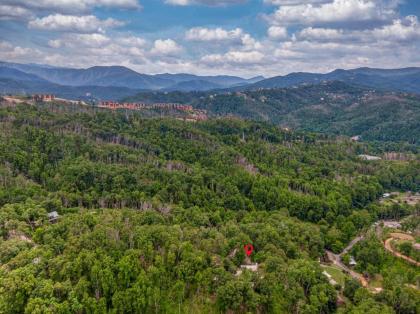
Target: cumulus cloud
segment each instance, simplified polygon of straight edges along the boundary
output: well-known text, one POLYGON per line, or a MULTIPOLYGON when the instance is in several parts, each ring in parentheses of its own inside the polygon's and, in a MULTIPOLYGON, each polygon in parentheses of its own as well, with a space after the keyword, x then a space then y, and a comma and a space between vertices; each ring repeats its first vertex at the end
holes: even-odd
POLYGON ((83 33, 103 33, 105 28, 109 28, 121 26, 124 24, 123 22, 110 18, 103 20, 98 19, 95 15, 78 16, 70 15, 54 14, 42 18, 38 18, 29 22, 28 26, 31 28, 48 31, 72 32, 83 33))
POLYGON ((271 26, 267 31, 268 36, 273 39, 283 39, 287 38, 288 34, 287 29, 286 27, 278 26, 271 26))
POLYGON ((377 28, 371 31, 366 31, 367 33, 371 33, 374 38, 383 40, 396 41, 407 41, 416 40, 420 39, 420 25, 417 16, 410 15, 402 19, 398 19, 394 20, 392 24, 377 28))
POLYGON ((203 27, 196 27, 187 31, 185 36, 187 40, 196 41, 228 41, 237 40, 241 38, 244 34, 243 30, 239 28, 236 28, 232 30, 226 30, 222 28, 216 28, 212 29, 203 27))
POLYGON ((163 39, 159 39, 154 42, 154 45, 151 51, 152 55, 163 56, 170 56, 175 55, 182 51, 182 47, 175 42, 175 41, 171 39, 161 40, 163 39))
POLYGON ((222 6, 239 4, 247 2, 247 0, 165 0, 165 3, 173 5, 182 6, 193 5, 197 5, 218 6, 222 6))
POLYGON ((273 24, 283 25, 292 24, 303 24, 326 23, 349 22, 374 21, 383 21, 388 20, 395 16, 395 6, 394 2, 386 3, 374 0, 334 0, 330 2, 317 5, 311 3, 307 4, 287 5, 280 6, 271 17, 273 24))
POLYGON ((297 38, 301 40, 325 41, 330 41, 334 40, 341 39, 345 36, 343 30, 339 29, 335 29, 317 28, 308 27, 303 29, 297 34, 297 38))
POLYGON ((254 39, 251 35, 244 32, 241 28, 237 28, 232 30, 226 30, 222 28, 213 28, 198 27, 190 29, 186 32, 185 36, 186 40, 200 42, 223 42, 238 45, 242 45, 243 49, 250 50, 259 49, 261 46, 260 42, 254 39))
POLYGON ((40 50, 36 49, 12 45, 10 42, 4 41, 0 41, 0 59, 5 60, 10 60, 24 62, 31 58, 39 58, 42 54, 40 50))
POLYGON ((201 58, 201 62, 211 65, 227 64, 253 64, 260 63, 264 58, 264 54, 258 51, 231 51, 224 54, 216 54, 206 55, 201 58))
POLYGON ((134 36, 130 36, 126 37, 118 37, 116 40, 118 44, 126 46, 139 47, 145 47, 147 42, 146 41, 146 40, 140 37, 134 36))
POLYGON ((303 40, 319 42, 342 42, 365 43, 372 43, 379 42, 393 44, 406 42, 410 44, 420 39, 420 25, 416 16, 408 16, 404 18, 393 20, 391 24, 384 25, 376 28, 363 30, 352 30, 308 27, 303 29, 296 34, 295 38, 299 40, 303 40))
POLYGON ((331 2, 331 0, 264 0, 264 3, 274 5, 293 5, 312 4, 317 4, 331 2))
POLYGON ((62 13, 77 12, 83 12, 96 7, 112 7, 123 8, 128 9, 139 8, 140 6, 137 0, 2 0, 3 3, 17 7, 24 8, 32 10, 49 11, 53 11, 62 13))
POLYGON ((7 5, 0 5, 0 20, 26 20, 32 17, 33 15, 31 11, 25 8, 12 6, 13 5, 9 5, 5 4, 7 5))
POLYGON ((104 34, 96 33, 90 34, 67 34, 59 39, 49 40, 48 45, 52 48, 59 48, 64 47, 77 48, 94 47, 98 48, 110 43, 111 39, 104 34))

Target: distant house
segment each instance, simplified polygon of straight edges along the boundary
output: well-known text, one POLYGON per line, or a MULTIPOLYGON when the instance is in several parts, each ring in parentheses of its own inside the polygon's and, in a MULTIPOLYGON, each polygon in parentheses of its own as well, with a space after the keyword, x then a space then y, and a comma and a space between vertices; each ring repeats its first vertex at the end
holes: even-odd
POLYGON ((351 140, 356 142, 360 140, 360 136, 358 135, 351 137, 351 140))
POLYGON ((397 221, 384 221, 384 227, 392 228, 397 229, 401 228, 401 224, 397 221))
POLYGON ((55 96, 51 94, 36 94, 32 96, 32 97, 35 102, 50 102, 55 100, 55 96))
POLYGON ((53 223, 57 221, 60 217, 58 213, 56 212, 58 211, 54 211, 47 214, 47 215, 50 223, 53 223))
POLYGON ((349 265, 352 266, 356 266, 357 264, 357 263, 353 256, 350 256, 349 265))
POLYGON ((360 158, 363 160, 372 161, 381 160, 382 158, 377 156, 373 156, 364 154, 360 154, 362 155, 359 155, 359 159, 360 158))
POLYGON ((416 250, 420 250, 420 243, 414 243, 413 246, 414 249, 416 250))
POLYGON ((382 197, 385 198, 387 198, 391 196, 391 194, 389 193, 384 193, 382 197))

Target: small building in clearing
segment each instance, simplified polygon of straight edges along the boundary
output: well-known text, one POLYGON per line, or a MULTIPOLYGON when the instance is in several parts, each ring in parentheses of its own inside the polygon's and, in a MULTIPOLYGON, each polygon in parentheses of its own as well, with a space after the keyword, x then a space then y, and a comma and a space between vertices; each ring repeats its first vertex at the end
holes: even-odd
POLYGON ((356 266, 357 264, 357 263, 354 257, 352 256, 350 256, 349 265, 352 266, 356 266))
POLYGON ((384 221, 384 227, 392 228, 396 229, 400 229, 401 228, 401 224, 397 221, 384 221))
POLYGON ((360 154, 362 155, 359 155, 359 159, 360 157, 362 160, 371 161, 375 161, 380 160, 383 158, 376 156, 368 155, 364 154, 360 154))
POLYGON ((51 94, 36 94, 32 96, 32 97, 35 102, 50 102, 55 100, 55 96, 51 94))
POLYGON ((58 213, 56 212, 58 211, 55 211, 48 213, 47 216, 50 223, 53 223, 57 221, 60 217, 58 213))

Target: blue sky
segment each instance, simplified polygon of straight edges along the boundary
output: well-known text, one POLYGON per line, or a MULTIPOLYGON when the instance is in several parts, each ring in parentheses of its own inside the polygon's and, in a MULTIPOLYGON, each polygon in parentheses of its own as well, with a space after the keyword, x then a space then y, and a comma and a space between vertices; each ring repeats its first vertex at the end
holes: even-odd
POLYGON ((410 66, 420 66, 420 23, 418 19, 420 11, 420 1, 414 0, 88 0, 0 0, 0 60, 26 63, 30 62, 72 67, 87 67, 97 65, 124 65, 142 73, 184 72, 200 74, 234 74, 248 77, 261 74, 269 76, 299 71, 326 72, 338 68, 372 67, 391 68, 410 66))

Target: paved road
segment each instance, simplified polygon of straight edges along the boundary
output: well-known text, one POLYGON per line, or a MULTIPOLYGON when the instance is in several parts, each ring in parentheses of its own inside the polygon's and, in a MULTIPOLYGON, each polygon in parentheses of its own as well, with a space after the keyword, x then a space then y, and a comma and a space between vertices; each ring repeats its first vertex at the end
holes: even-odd
POLYGON ((343 249, 343 251, 338 255, 342 256, 348 253, 353 247, 353 246, 359 242, 364 239, 364 235, 362 235, 355 238, 349 243, 347 247, 343 249))
POLYGON ((368 286, 368 282, 364 277, 363 275, 354 271, 345 265, 342 260, 342 256, 348 253, 353 247, 353 246, 359 242, 364 239, 364 235, 360 235, 353 239, 343 250, 340 254, 335 254, 332 252, 327 250, 326 252, 328 257, 333 263, 335 265, 341 269, 346 273, 347 273, 352 277, 357 280, 361 283, 363 287, 367 287, 368 286))
POLYGON ((363 287, 367 287, 368 286, 368 282, 364 277, 363 275, 354 271, 348 267, 342 262, 341 255, 344 251, 340 254, 335 254, 330 251, 327 250, 326 252, 329 260, 333 262, 334 266, 335 265, 351 276, 353 278, 357 280, 361 283, 363 287))

